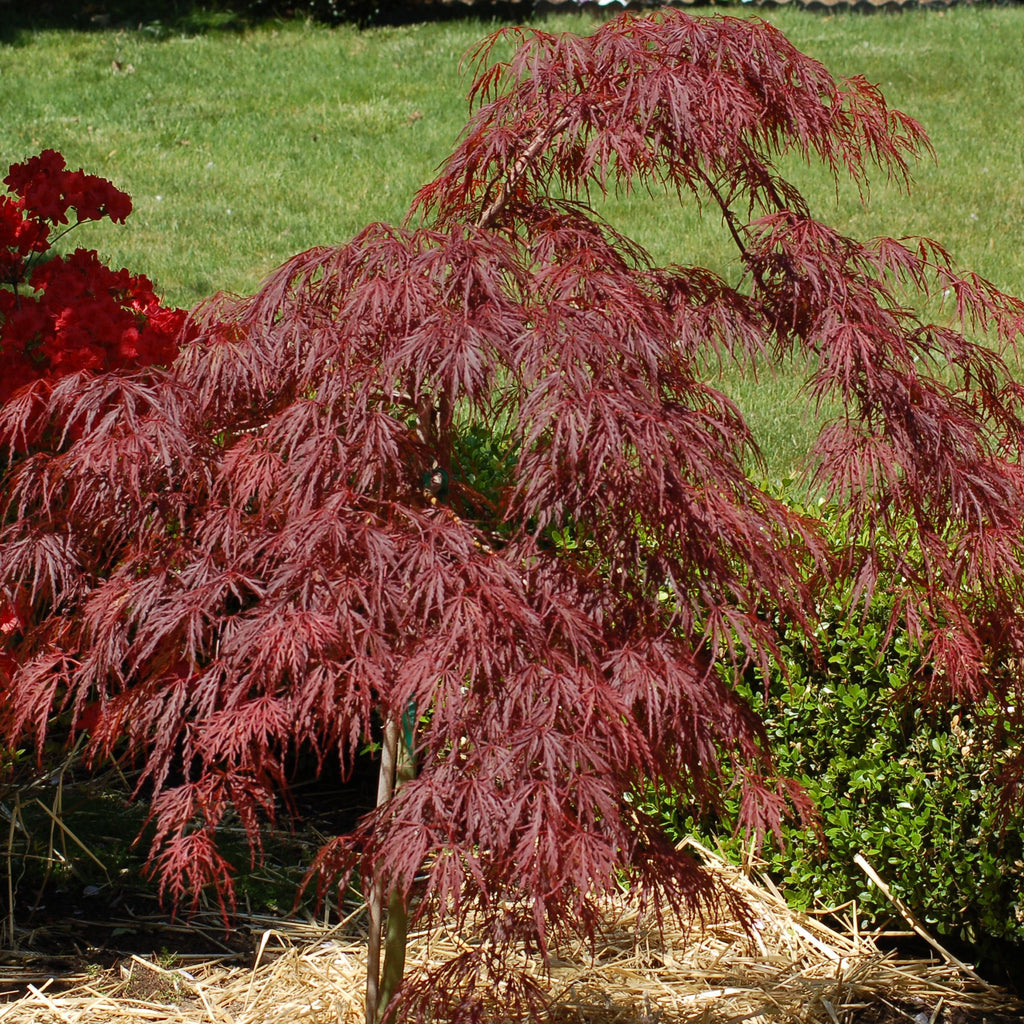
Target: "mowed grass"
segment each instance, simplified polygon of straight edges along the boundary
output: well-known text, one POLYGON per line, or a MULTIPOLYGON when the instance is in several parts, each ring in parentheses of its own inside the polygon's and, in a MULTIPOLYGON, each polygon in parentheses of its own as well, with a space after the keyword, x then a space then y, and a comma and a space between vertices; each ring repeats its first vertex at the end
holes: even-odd
MULTIPOLYGON (((5 166, 50 146, 64 152, 70 165, 106 176, 133 194, 136 211, 124 226, 92 224, 71 235, 68 243, 95 247, 111 262, 150 275, 169 302, 189 307, 217 290, 251 292, 268 272, 291 255, 315 245, 343 242, 373 220, 401 221, 418 186, 431 178, 465 124, 468 78, 459 60, 496 25, 469 20, 364 31, 296 22, 267 24, 247 30, 172 31, 158 24, 85 33, 58 30, 23 33, 0 49, 0 165, 5 166)), ((818 14, 787 9, 759 12, 838 76, 861 74, 880 85, 890 104, 921 120, 935 145, 936 161, 926 155, 915 170, 916 185, 909 196, 880 178, 864 204, 853 187, 836 189, 821 171, 791 161, 785 168, 804 189, 818 215, 856 237, 927 235, 941 240, 962 262, 1011 292, 1024 295, 1024 69, 1018 50, 1024 35, 1024 7, 959 7, 945 12, 915 11, 894 15, 818 14)), ((659 262, 708 265, 735 281, 741 270, 720 220, 666 195, 634 194, 599 201, 600 210, 616 227, 642 242, 659 262)), ((752 381, 728 378, 766 451, 769 477, 791 476, 824 414, 809 409, 799 394, 800 372, 785 368, 752 381)), ((590 31, 597 23, 589 16, 564 15, 536 22, 551 31, 590 31)))
POLYGON ((457 132, 465 102, 456 81, 460 54, 482 31, 480 26, 423 26, 364 34, 296 23, 238 33, 218 33, 160 38, 156 32, 38 33, 21 46, 1 50, 0 103, 6 114, 0 127, 0 155, 5 163, 51 146, 62 151, 70 164, 108 177, 134 195, 135 211, 123 229, 104 223, 72 236, 77 244, 94 245, 114 261, 150 274, 170 302, 188 306, 218 289, 248 292, 283 259, 310 246, 344 241, 371 221, 401 219, 415 189, 430 177, 457 132))

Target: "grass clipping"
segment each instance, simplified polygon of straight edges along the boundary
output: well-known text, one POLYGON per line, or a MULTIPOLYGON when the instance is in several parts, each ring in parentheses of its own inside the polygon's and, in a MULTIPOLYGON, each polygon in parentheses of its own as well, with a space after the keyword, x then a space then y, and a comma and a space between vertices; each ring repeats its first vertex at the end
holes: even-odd
MULTIPOLYGON (((701 857, 751 908, 755 922, 750 932, 731 920, 706 921, 701 928, 667 925, 660 933, 625 903, 609 908, 607 937, 594 956, 590 950, 561 949, 545 983, 552 997, 554 1024, 639 1024, 686 1022, 709 1024, 790 1021, 850 1024, 855 1020, 907 1021, 923 1024, 1021 1012, 1024 1007, 956 961, 938 959, 902 961, 881 952, 872 937, 852 929, 842 934, 813 917, 790 910, 775 887, 754 880, 701 847, 701 857)), ((151 1020, 173 1024, 362 1024, 366 943, 330 929, 284 924, 262 931, 252 969, 214 961, 173 969, 135 955, 117 970, 51 993, 51 984, 30 985, 27 994, 0 1006, 0 1024, 116 1024, 151 1020)), ((411 937, 408 969, 439 963, 463 948, 460 936, 411 937)), ((527 968, 542 977, 541 964, 523 960, 527 968)))

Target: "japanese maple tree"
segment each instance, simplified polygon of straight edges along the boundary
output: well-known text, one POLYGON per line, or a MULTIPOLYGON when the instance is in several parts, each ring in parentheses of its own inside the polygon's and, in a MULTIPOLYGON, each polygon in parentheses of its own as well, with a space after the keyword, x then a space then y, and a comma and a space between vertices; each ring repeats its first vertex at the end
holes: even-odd
POLYGON ((934 241, 852 240, 816 220, 776 163, 794 151, 865 191, 869 167, 906 184, 909 160, 928 145, 923 131, 861 78, 840 82, 763 22, 671 12, 612 20, 587 38, 520 29, 497 33, 475 53, 474 114, 448 162, 416 198, 407 226, 371 225, 349 243, 296 255, 248 299, 218 297, 194 312, 195 337, 170 369, 65 377, 45 393, 23 388, 0 412, 6 444, 51 418, 75 428, 57 449, 13 462, 6 479, 0 586, 20 612, 5 641, 18 666, 2 679, 4 733, 43 735, 56 708, 70 708, 94 755, 136 758, 154 810, 153 868, 175 902, 210 882, 230 896, 231 868, 217 851, 217 828, 233 806, 258 844, 260 821, 288 811, 288 770, 297 753, 338 751, 345 766, 369 739, 382 737, 384 769, 378 810, 324 848, 315 865, 325 880, 359 875, 372 908, 371 950, 378 948, 385 899, 394 933, 405 920, 475 922, 483 940, 428 976, 400 985, 400 940, 382 979, 372 951, 366 1012, 481 1020, 498 990, 506 1018, 540 999, 509 955, 522 942, 544 954, 564 936, 598 932, 603 898, 623 885, 651 908, 702 906, 720 894, 690 853, 673 848, 630 794, 652 784, 704 810, 722 807, 727 784, 741 790, 739 827, 761 835, 808 807, 799 787, 777 776, 760 722, 731 688, 736 671, 773 663, 779 628, 814 630, 820 591, 852 580, 854 605, 883 585, 895 595, 895 618, 923 648, 922 693, 1010 705, 1022 643, 1022 395, 996 352, 971 335, 1013 340, 1024 324, 1024 304, 956 266, 934 241), (814 522, 754 485, 757 445, 736 403, 704 380, 709 357, 752 367, 792 353, 807 360, 809 394, 841 404, 812 453, 816 486, 848 519, 848 544, 823 545, 814 522), (661 267, 591 211, 589 196, 610 188, 664 189, 724 217, 745 274, 736 286, 699 267, 661 267), (928 323, 906 303, 939 290, 952 296, 943 323, 928 323))

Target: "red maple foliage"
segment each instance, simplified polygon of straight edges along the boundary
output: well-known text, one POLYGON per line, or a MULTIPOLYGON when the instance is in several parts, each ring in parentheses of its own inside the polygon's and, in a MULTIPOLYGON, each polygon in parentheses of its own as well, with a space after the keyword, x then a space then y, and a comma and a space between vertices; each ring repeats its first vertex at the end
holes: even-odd
POLYGON ((969 700, 992 694, 1009 705, 1023 642, 1022 395, 995 352, 967 336, 989 330, 1007 341, 1022 331, 1024 303, 957 269, 936 242, 847 239, 815 219, 774 161, 796 151, 865 189, 869 165, 906 183, 909 158, 928 145, 922 130, 860 78, 840 83, 763 22, 666 13, 611 21, 587 38, 516 29, 491 37, 476 54, 475 112, 449 162, 416 199, 408 227, 370 226, 346 245, 313 249, 287 262, 249 299, 216 298, 195 313, 196 338, 168 372, 64 378, 40 407, 16 397, 0 412, 0 431, 9 444, 40 415, 82 425, 73 442, 12 464, 6 480, 0 587, 25 610, 5 646, 18 665, 1 680, 3 733, 43 736, 55 707, 89 714, 91 751, 138 758, 153 795, 153 867, 174 901, 210 882, 230 893, 230 869, 216 849, 216 830, 233 805, 257 842, 259 820, 279 813, 296 752, 338 750, 345 765, 382 724, 405 724, 416 772, 352 832, 328 843, 316 865, 329 879, 356 870, 369 890, 396 892, 420 919, 476 917, 485 939, 425 982, 403 987, 402 1014, 480 1019, 503 971, 502 1013, 530 1007, 537 995, 503 957, 520 940, 544 950, 565 934, 596 934, 602 896, 626 884, 649 906, 698 905, 716 895, 708 875, 627 795, 649 785, 679 794, 697 810, 721 807, 727 779, 742 791, 739 827, 762 834, 807 805, 798 787, 776 776, 761 724, 730 686, 737 670, 773 661, 779 628, 813 629, 821 589, 853 579, 855 604, 883 585, 896 595, 895 614, 927 651, 923 688, 969 700), (796 351, 807 359, 811 395, 839 399, 844 413, 823 429, 815 451, 817 485, 849 518, 849 544, 825 551, 813 522, 751 482, 757 444, 734 401, 703 381, 708 356, 752 366, 796 351), (588 208, 591 190, 662 187, 720 209, 747 271, 738 287, 699 267, 659 267, 588 208), (954 296, 947 323, 924 323, 904 299, 940 290, 954 296), (486 488, 475 473, 472 439, 486 435, 502 453, 486 488))

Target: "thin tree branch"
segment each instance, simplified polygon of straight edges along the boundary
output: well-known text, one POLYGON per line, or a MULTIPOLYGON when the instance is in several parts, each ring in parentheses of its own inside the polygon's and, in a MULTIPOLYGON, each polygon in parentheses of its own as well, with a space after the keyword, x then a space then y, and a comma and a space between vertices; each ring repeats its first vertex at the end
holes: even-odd
POLYGON ((731 235, 740 252, 744 264, 749 267, 761 291, 766 291, 765 283, 759 269, 749 260, 748 251, 745 240, 736 225, 736 216, 726 200, 708 174, 698 166, 694 166, 693 171, 700 177, 711 196, 719 206, 731 235))
POLYGON ((514 162, 499 190, 497 196, 485 209, 476 222, 477 227, 483 229, 491 227, 508 202, 515 187, 532 162, 551 142, 556 136, 567 128, 570 122, 568 115, 563 114, 554 121, 538 131, 534 138, 526 148, 514 162))

